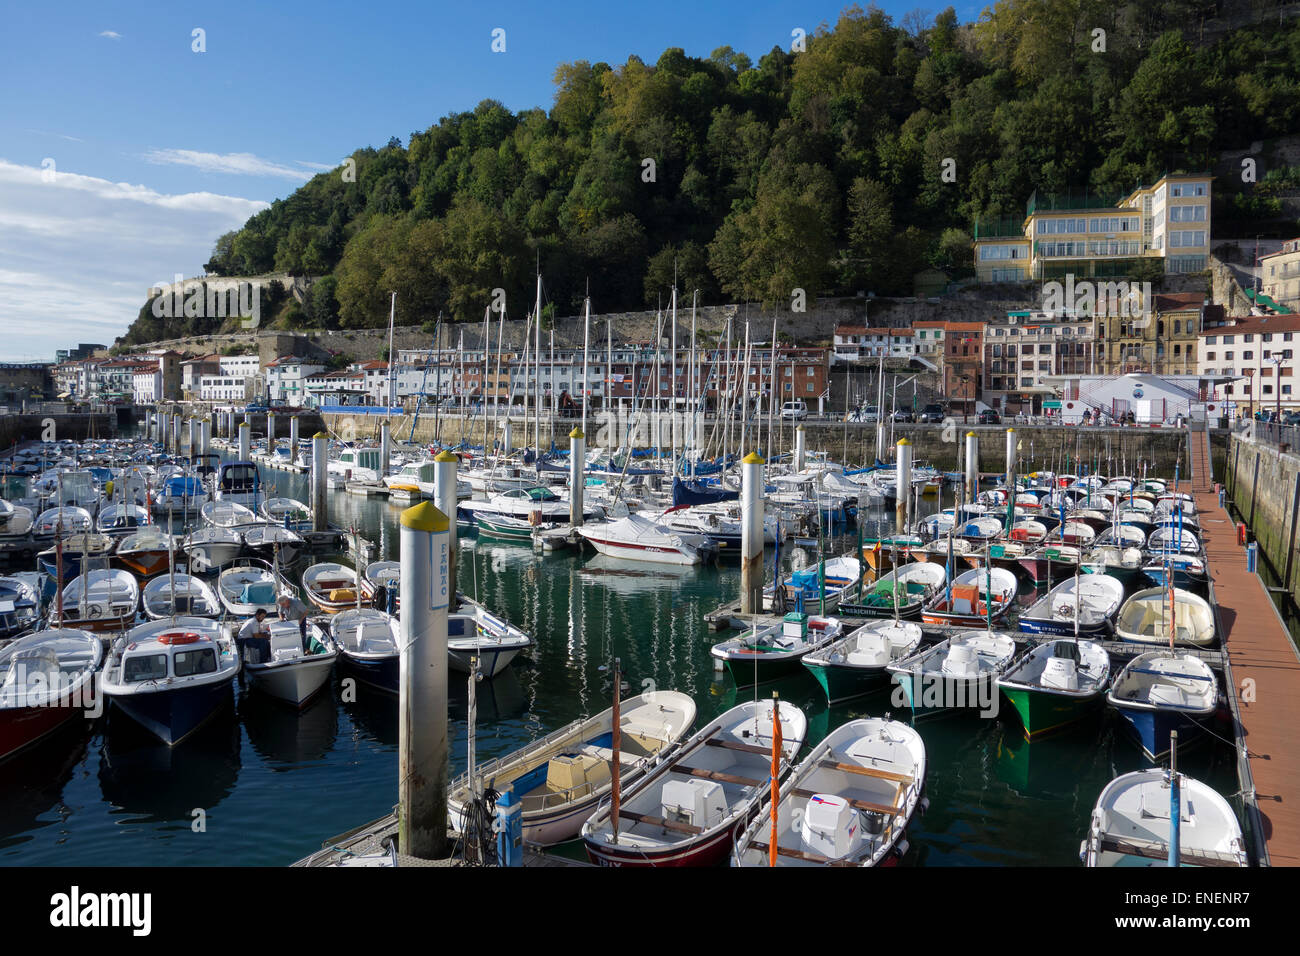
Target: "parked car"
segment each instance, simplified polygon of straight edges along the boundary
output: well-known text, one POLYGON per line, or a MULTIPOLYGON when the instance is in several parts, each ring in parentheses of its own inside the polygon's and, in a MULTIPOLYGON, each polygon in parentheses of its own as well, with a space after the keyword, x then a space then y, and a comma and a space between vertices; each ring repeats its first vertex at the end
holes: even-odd
POLYGON ((942 423, 945 417, 945 412, 943 406, 937 403, 927 404, 922 412, 919 420, 923 423, 942 423))
POLYGON ((1300 411, 1288 411, 1283 413, 1282 422, 1285 425, 1292 426, 1300 424, 1300 411))
POLYGON ((986 409, 978 413, 977 424, 985 424, 996 425, 1001 423, 1001 419, 997 412, 991 409, 986 409))
POLYGON ((850 412, 846 421, 858 423, 877 423, 879 420, 879 410, 877 405, 863 405, 850 412))
POLYGON ((808 410, 805 402, 801 400, 786 401, 781 408, 781 418, 784 420, 794 420, 801 421, 807 418, 808 414, 808 410))
POLYGON ((915 415, 911 409, 901 408, 895 410, 893 417, 894 422, 915 422, 915 415))

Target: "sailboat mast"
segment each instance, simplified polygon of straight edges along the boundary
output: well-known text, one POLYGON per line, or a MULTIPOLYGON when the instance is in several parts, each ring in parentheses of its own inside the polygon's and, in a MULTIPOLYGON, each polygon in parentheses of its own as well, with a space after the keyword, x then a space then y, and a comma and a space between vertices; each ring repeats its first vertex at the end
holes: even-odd
POLYGON ((584 301, 584 322, 582 388, 580 396, 581 400, 581 430, 585 437, 587 424, 587 413, 588 397, 590 393, 589 380, 589 347, 590 325, 590 300, 589 295, 584 301))
POLYGON ((700 383, 699 368, 697 362, 696 341, 697 331, 696 311, 698 290, 694 290, 692 299, 689 386, 691 413, 688 426, 689 432, 684 438, 684 443, 690 450, 691 469, 693 478, 695 471, 694 463, 698 461, 702 450, 696 446, 695 437, 697 416, 699 415, 699 393, 700 383))
POLYGON ((534 319, 535 325, 535 366, 538 370, 534 387, 534 450, 540 454, 540 409, 541 387, 540 362, 540 346, 541 342, 540 333, 541 328, 542 290, 541 276, 539 270, 536 281, 536 294, 534 319))
POLYGON ((395 372, 395 364, 393 358, 393 343, 395 316, 396 291, 391 293, 390 312, 390 320, 388 342, 388 404, 390 408, 396 403, 395 372))
POLYGON ((678 380, 677 373, 677 303, 676 270, 675 265, 671 304, 671 320, 672 326, 671 337, 670 382, 670 418, 672 461, 672 472, 675 478, 677 472, 678 448, 678 406, 676 393, 678 380))

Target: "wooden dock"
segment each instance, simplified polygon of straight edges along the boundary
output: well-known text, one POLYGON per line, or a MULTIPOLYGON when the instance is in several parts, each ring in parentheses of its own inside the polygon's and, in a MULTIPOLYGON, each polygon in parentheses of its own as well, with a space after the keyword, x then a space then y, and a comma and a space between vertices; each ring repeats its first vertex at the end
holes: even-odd
POLYGON ((1193 492, 1200 517, 1212 586, 1210 601, 1217 613, 1219 632, 1228 652, 1228 692, 1237 720, 1239 770, 1249 826, 1256 833, 1255 849, 1261 865, 1300 866, 1300 750, 1293 735, 1300 724, 1300 656, 1260 576, 1247 572, 1245 550, 1238 543, 1236 526, 1210 482, 1208 448, 1197 448, 1205 433, 1193 433, 1192 455, 1194 464, 1193 492))

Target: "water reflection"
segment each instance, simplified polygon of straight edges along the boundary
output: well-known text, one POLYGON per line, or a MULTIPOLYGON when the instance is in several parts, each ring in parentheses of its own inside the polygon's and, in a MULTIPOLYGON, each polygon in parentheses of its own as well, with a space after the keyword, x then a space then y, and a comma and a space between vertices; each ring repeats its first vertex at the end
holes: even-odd
POLYGON ((338 732, 338 710, 331 685, 321 692, 301 710, 261 693, 253 691, 245 692, 239 702, 238 713, 254 750, 278 771, 320 762, 333 750, 338 732))
POLYGON ((89 725, 81 721, 72 721, 28 750, 12 757, 0 765, 0 793, 5 795, 0 804, 0 851, 12 850, 32 840, 32 831, 55 824, 65 824, 73 810, 64 804, 63 793, 76 768, 87 755, 87 745, 90 738, 89 725))
POLYGON ((232 704, 225 704, 207 724, 177 746, 167 747, 134 722, 111 713, 100 747, 99 783, 104 800, 113 807, 112 813, 120 816, 119 823, 135 824, 173 823, 160 829, 190 829, 196 808, 209 813, 233 791, 239 774, 241 733, 232 704))

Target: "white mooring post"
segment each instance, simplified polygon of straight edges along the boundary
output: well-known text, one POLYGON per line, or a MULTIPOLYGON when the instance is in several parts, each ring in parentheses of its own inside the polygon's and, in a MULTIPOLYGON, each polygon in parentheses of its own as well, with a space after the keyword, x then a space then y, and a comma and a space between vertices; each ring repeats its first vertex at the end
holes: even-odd
POLYGON ((182 450, 182 435, 181 431, 182 421, 182 417, 179 413, 172 417, 171 441, 173 454, 180 456, 182 450))
POLYGON ((327 450, 328 436, 325 432, 318 432, 312 438, 312 461, 310 479, 310 504, 312 512, 313 531, 324 532, 328 527, 327 480, 328 468, 328 454, 327 450))
POLYGON ((268 410, 266 414, 268 449, 267 453, 270 460, 274 462, 276 442, 275 438, 276 432, 276 416, 274 412, 268 410))
POLYGON ((909 439, 903 438, 896 443, 896 529, 899 534, 906 534, 909 524, 912 496, 912 459, 913 449, 909 439))
POLYGON ((389 423, 385 420, 380 427, 380 479, 390 474, 391 464, 391 436, 389 423))
POLYGON ((764 488, 764 459, 754 451, 742 460, 742 517, 741 566, 741 599, 740 614, 745 615, 759 614, 762 609, 763 572, 764 488))
POLYGON ((435 458, 435 505, 439 511, 448 516, 449 524, 448 565, 449 591, 454 601, 457 594, 458 529, 456 524, 457 502, 457 473, 459 460, 456 455, 444 449, 435 458))
POLYGON ((298 456, 299 432, 299 416, 295 415, 290 418, 290 462, 296 464, 298 456))
POLYGON ((199 445, 199 419, 195 418, 191 418, 188 422, 188 441, 189 443, 188 454, 192 458, 198 453, 199 445))
POLYGON ((1008 428, 1006 432, 1006 470, 1005 483, 1014 502, 1014 490, 1011 486, 1016 473, 1017 461, 1017 440, 1015 428, 1008 428))
POLYGON ((573 528, 583 525, 585 480, 585 436, 581 428, 575 427, 570 434, 570 523, 573 528))
POLYGON ((975 432, 971 431, 966 434, 966 452, 965 467, 967 491, 967 503, 974 502, 978 495, 978 438, 975 432))
POLYGON ((794 468, 795 472, 802 472, 805 466, 806 451, 805 448, 805 430, 804 425, 800 424, 795 431, 794 464, 794 468))
POLYGON ((449 601, 449 518, 430 502, 422 502, 401 514, 400 559, 401 640, 399 698, 399 783, 398 848, 402 853, 424 859, 441 858, 445 852, 447 821, 447 755, 448 675, 447 620, 449 601))
POLYGON ((238 447, 239 460, 244 461, 249 460, 251 440, 251 425, 245 422, 239 424, 238 447))
POLYGON ((508 455, 512 447, 512 423, 508 417, 503 421, 502 428, 502 455, 508 455))
POLYGON ((212 423, 211 418, 206 417, 200 421, 200 454, 208 454, 210 447, 212 423))

